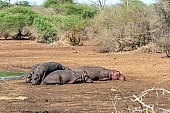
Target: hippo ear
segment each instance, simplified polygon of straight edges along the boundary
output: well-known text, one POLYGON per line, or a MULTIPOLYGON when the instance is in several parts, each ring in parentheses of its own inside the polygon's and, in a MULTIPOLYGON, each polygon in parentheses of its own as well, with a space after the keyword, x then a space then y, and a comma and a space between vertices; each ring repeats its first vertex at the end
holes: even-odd
POLYGON ((120 72, 118 71, 114 74, 120 75, 120 72))
POLYGON ((32 76, 34 73, 35 72, 30 72, 29 76, 32 76))
POLYGON ((86 72, 88 71, 84 71, 82 72, 86 75, 90 75, 86 72))

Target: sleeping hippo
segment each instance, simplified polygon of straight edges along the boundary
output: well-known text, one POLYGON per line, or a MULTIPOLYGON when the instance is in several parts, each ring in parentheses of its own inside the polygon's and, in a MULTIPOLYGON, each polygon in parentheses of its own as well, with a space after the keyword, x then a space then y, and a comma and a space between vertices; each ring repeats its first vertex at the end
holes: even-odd
POLYGON ((91 79, 95 81, 99 80, 99 81, 114 80, 125 80, 125 76, 120 73, 120 72, 116 70, 112 70, 97 66, 81 66, 83 67, 79 67, 73 70, 80 71, 85 71, 90 75, 91 79))
MULTIPOLYGON (((34 72, 40 64, 35 64, 37 65, 33 65, 29 71, 27 72, 26 79, 26 83, 31 83, 32 80, 32 76, 34 72)), ((72 70, 70 68, 63 66, 63 68, 62 66, 63 70, 72 70)))
POLYGON ((69 84, 84 83, 91 83, 93 82, 90 77, 88 73, 85 71, 80 71, 64 70, 57 70, 59 71, 55 71, 51 73, 44 79, 42 84, 58 84, 56 85, 69 84))
POLYGON ((45 62, 47 63, 43 63, 39 65, 38 65, 36 69, 32 75, 32 84, 35 85, 41 84, 42 80, 49 74, 54 71, 59 70, 65 70, 65 69, 60 63, 56 62, 45 62))

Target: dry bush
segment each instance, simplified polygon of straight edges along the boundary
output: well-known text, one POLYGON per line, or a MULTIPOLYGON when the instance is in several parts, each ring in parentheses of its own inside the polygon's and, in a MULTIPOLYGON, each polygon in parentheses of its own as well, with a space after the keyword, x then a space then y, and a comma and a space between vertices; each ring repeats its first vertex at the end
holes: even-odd
POLYGON ((101 35, 95 36, 97 37, 93 40, 95 44, 96 45, 98 46, 97 51, 102 53, 113 52, 131 51, 135 50, 140 47, 147 45, 149 42, 148 38, 142 35, 136 35, 136 37, 130 38, 126 38, 129 37, 121 34, 116 34, 116 32, 112 30, 103 30, 103 32, 99 33, 101 35))
POLYGON ((66 38, 71 46, 76 46, 76 45, 80 46, 83 45, 83 44, 80 39, 79 33, 75 31, 69 31, 65 36, 65 40, 66 38))
POLYGON ((120 48, 119 47, 119 44, 117 42, 113 36, 112 38, 112 33, 107 31, 103 31, 105 32, 101 33, 101 35, 97 37, 93 40, 96 46, 98 46, 97 51, 101 53, 114 52, 120 51, 116 49, 120 48))
POLYGON ((133 52, 142 53, 155 53, 159 51, 159 49, 156 45, 156 44, 151 42, 151 43, 148 44, 144 46, 140 47, 136 50, 133 52))
POLYGON ((150 42, 151 40, 149 30, 149 23, 147 20, 147 11, 144 5, 139 5, 138 3, 139 7, 133 6, 133 2, 132 5, 126 6, 124 6, 124 4, 119 5, 108 8, 106 8, 100 12, 100 14, 94 18, 94 20, 92 22, 93 31, 93 35, 97 41, 96 41, 98 46, 99 46, 98 51, 101 52, 111 52, 131 51, 136 49, 139 47, 144 46, 150 42))
POLYGON ((82 37, 82 35, 78 33, 80 32, 70 31, 61 31, 57 34, 55 44, 59 46, 79 46, 83 45, 83 42, 79 39, 81 38, 82 39, 81 35, 82 37))
POLYGON ((133 95, 129 97, 126 97, 122 95, 119 91, 115 89, 111 89, 112 91, 117 92, 118 92, 116 96, 112 99, 112 102, 114 110, 112 113, 145 113, 170 113, 170 107, 169 103, 170 101, 169 99, 170 95, 170 91, 166 90, 167 89, 157 88, 153 88, 146 90, 142 92, 138 95, 133 95), (163 100, 165 101, 162 101, 163 100))
POLYGON ((67 38, 65 37, 67 33, 64 31, 60 31, 57 36, 56 39, 56 41, 54 43, 58 46, 66 47, 70 46, 70 45, 67 38))
POLYGON ((22 32, 24 33, 22 34, 31 33, 31 35, 27 37, 28 39, 33 40, 37 40, 39 37, 39 35, 36 29, 32 27, 27 27, 29 26, 25 27, 24 27, 22 32))
POLYGON ((151 21, 150 19, 152 34, 154 39, 157 44, 157 46, 158 46, 164 50, 166 54, 167 57, 170 57, 170 20, 169 22, 170 18, 170 4, 169 0, 160 0, 154 5, 154 9, 153 13, 151 21))
POLYGON ((156 43, 158 47, 162 49, 166 54, 167 57, 170 57, 170 38, 164 37, 163 38, 159 38, 157 39, 157 43, 156 43))

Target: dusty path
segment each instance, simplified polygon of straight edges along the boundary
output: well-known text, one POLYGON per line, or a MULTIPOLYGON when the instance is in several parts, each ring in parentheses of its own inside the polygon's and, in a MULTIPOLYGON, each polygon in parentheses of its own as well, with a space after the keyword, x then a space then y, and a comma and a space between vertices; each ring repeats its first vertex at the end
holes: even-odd
MULTIPOLYGON (((50 113, 58 113, 62 112, 67 113, 97 113, 101 112, 106 113, 111 113, 114 109, 113 102, 112 100, 119 92, 126 97, 134 94, 136 95, 145 90, 153 87, 158 88, 164 88, 170 90, 170 71, 170 59, 161 58, 165 54, 153 54, 121 53, 117 54, 113 53, 108 53, 102 54, 96 52, 94 47, 85 43, 85 46, 75 47, 58 47, 55 45, 38 44, 31 41, 26 41, 0 40, 0 70, 17 71, 21 71, 26 72, 31 65, 48 61, 56 61, 61 63, 71 68, 75 68, 79 66, 85 65, 89 65, 94 66, 96 65, 118 70, 123 73, 127 77, 127 81, 109 81, 95 82, 92 84, 77 84, 73 85, 51 86, 33 86, 29 84, 24 83, 24 79, 20 79, 4 81, 0 81, 0 97, 5 97, 8 99, 0 99, 0 113, 15 113, 23 112, 28 113, 32 112, 47 113, 47 111, 50 113), (25 99, 16 99, 20 97, 25 97, 25 99)), ((170 108, 169 101, 165 98, 161 98, 160 106, 166 108, 170 108)), ((150 97, 146 97, 149 102, 155 101, 155 95, 152 93, 150 97)), ((117 108, 121 109, 125 108, 124 102, 119 102, 117 108)), ((129 102, 129 106, 135 107, 140 105, 129 102)))

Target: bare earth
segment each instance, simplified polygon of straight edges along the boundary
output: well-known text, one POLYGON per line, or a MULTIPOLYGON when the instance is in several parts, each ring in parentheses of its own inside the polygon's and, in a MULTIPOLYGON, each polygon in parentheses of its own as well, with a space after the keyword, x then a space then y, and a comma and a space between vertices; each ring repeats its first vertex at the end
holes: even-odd
MULTIPOLYGON (((115 108, 119 111, 129 108, 130 109, 137 107, 141 108, 139 103, 132 102, 129 98, 125 98, 122 100, 118 100, 118 102, 114 105, 116 95, 120 95, 124 97, 130 97, 134 95, 138 96, 142 91, 153 88, 161 88, 165 89, 170 90, 170 59, 166 58, 160 58, 165 55, 162 53, 152 54, 124 53, 97 53, 94 48, 91 44, 87 42, 84 46, 74 47, 58 47, 54 44, 55 45, 38 44, 32 41, 24 41, 4 40, 0 40, 0 70, 15 71, 19 71, 26 72, 34 64, 51 61, 59 62, 66 66, 71 68, 75 68, 79 66, 87 65, 94 66, 101 66, 106 68, 119 70, 122 73, 127 77, 127 81, 99 81, 89 84, 68 84, 59 86, 51 85, 33 85, 25 83, 25 79, 21 78, 12 80, 0 81, 0 113, 110 113, 115 112, 115 108)), ((148 93, 142 100, 148 105, 154 104, 156 108, 170 109, 170 94, 164 93, 160 91, 148 93)), ((124 113, 128 113, 127 109, 124 113)), ((160 111, 156 110, 160 113, 160 111)))

